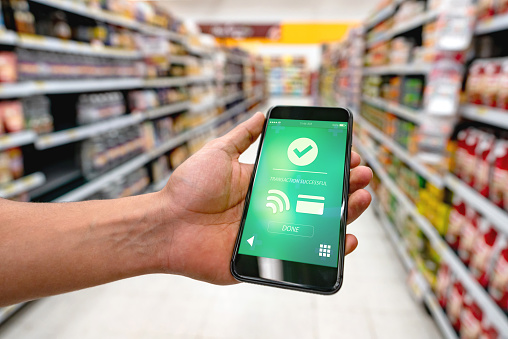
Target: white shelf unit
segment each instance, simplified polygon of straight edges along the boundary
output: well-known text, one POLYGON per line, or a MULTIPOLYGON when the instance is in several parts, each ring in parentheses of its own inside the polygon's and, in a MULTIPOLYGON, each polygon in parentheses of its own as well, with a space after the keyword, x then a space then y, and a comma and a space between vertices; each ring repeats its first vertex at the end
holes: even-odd
MULTIPOLYGON (((422 294, 423 300, 427 306, 441 331, 444 337, 448 339, 458 339, 458 338, 448 318, 443 310, 440 306, 434 293, 428 283, 423 276, 418 270, 412 258, 409 255, 404 240, 398 235, 394 225, 389 221, 384 211, 380 208, 375 208, 380 218, 380 222, 390 239, 407 271, 414 275, 419 288, 422 294)), ((375 195, 371 190, 371 194, 375 197, 375 195)))
POLYGON ((501 109, 478 105, 470 105, 465 105, 460 108, 461 115, 466 118, 475 121, 481 122, 506 129, 508 129, 508 111, 501 109))
POLYGON ((381 33, 376 36, 369 41, 367 41, 367 49, 377 44, 391 39, 398 35, 416 28, 421 26, 427 23, 437 19, 438 15, 438 11, 427 11, 416 16, 412 19, 398 25, 387 31, 388 32, 381 33))
POLYGON ((420 110, 411 109, 411 108, 380 98, 371 97, 366 95, 362 95, 362 100, 367 103, 377 107, 388 112, 396 115, 407 120, 417 124, 421 123, 424 112, 420 110))
POLYGON ((0 186, 0 198, 10 198, 25 192, 27 192, 41 186, 45 183, 46 179, 45 175, 41 172, 37 172, 6 184, 0 186))
POLYGON ((464 199, 468 204, 472 206, 493 224, 500 231, 506 235, 508 235, 508 213, 492 203, 491 201, 483 196, 475 190, 454 175, 449 173, 445 178, 447 187, 456 194, 464 199))
POLYGON ((107 131, 119 129, 138 124, 146 119, 143 114, 129 114, 95 123, 48 134, 40 136, 35 143, 35 147, 40 150, 47 149, 85 139, 98 135, 106 133, 107 131))
POLYGON ((356 142, 356 146, 366 161, 367 160, 383 183, 405 209, 414 219, 431 243, 433 247, 439 254, 442 259, 447 263, 454 274, 462 283, 468 292, 478 304, 485 314, 496 328, 500 334, 504 334, 508 333, 508 318, 471 274, 469 270, 441 237, 427 219, 419 213, 416 207, 411 201, 400 189, 395 182, 391 179, 377 160, 372 152, 358 142, 356 142))
POLYGON ((37 139, 37 134, 32 131, 27 130, 25 131, 21 131, 16 133, 12 133, 0 135, 0 151, 29 144, 33 143, 37 139))
POLYGON ((20 47, 31 49, 43 50, 56 52, 73 54, 97 56, 113 58, 138 59, 142 58, 142 54, 138 51, 122 50, 122 49, 107 47, 94 46, 90 44, 81 42, 59 39, 59 38, 21 34, 17 35, 13 32, 15 35, 15 44, 20 47))
POLYGON ((508 29, 508 14, 503 14, 501 15, 496 15, 490 19, 484 20, 478 22, 475 31, 475 35, 481 35, 500 31, 508 29))
POLYGON ((244 92, 242 91, 238 91, 240 92, 230 94, 225 96, 220 99, 219 98, 219 102, 223 105, 226 105, 230 103, 240 99, 244 96, 244 92))
POLYGON ((180 112, 188 110, 190 107, 190 101, 183 101, 185 102, 180 102, 176 103, 155 108, 150 109, 144 113, 147 119, 151 120, 163 117, 180 112))
POLYGON ((397 7, 399 1, 397 1, 386 6, 370 18, 368 20, 365 24, 365 30, 371 29, 372 28, 378 24, 392 16, 394 14, 397 7))
POLYGON ((120 78, 116 79, 110 78, 105 79, 91 79, 67 80, 32 81, 0 85, 0 99, 19 97, 24 97, 41 94, 55 94, 78 93, 113 90, 143 88, 143 81, 139 78, 120 78))
POLYGON ((402 147, 398 145, 395 141, 373 126, 364 119, 360 117, 356 117, 357 122, 375 139, 391 150, 393 154, 394 154, 415 171, 427 180, 437 187, 444 188, 444 179, 438 174, 433 172, 402 147))
POLYGON ((65 0, 32 0, 32 1, 82 16, 94 19, 100 21, 140 31, 146 34, 162 36, 174 41, 181 42, 185 40, 185 37, 179 34, 160 28, 139 22, 135 20, 104 10, 97 8, 91 8, 81 3, 65 0))
POLYGON ((64 202, 79 201, 84 199, 97 192, 105 186, 120 177, 127 175, 174 148, 213 127, 231 118, 245 110, 245 103, 240 103, 234 107, 219 116, 212 119, 208 122, 191 130, 184 132, 165 143, 157 148, 146 153, 142 154, 105 174, 58 198, 53 202, 64 202))
POLYGON ((18 38, 16 33, 12 31, 4 29, 0 29, 0 45, 14 45, 18 42, 17 41, 18 38))
POLYGON ((420 63, 415 63, 413 64, 407 64, 393 65, 370 67, 365 67, 363 70, 363 75, 383 75, 387 74, 402 75, 417 75, 421 74, 425 75, 429 74, 432 70, 432 64, 420 63))

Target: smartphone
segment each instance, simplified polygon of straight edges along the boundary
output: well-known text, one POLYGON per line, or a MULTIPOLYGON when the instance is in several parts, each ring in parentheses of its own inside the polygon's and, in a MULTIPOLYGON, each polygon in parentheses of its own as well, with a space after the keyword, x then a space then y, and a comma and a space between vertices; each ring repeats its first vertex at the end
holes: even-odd
POLYGON ((257 157, 248 192, 231 263, 231 271, 234 277, 240 281, 322 294, 335 294, 342 285, 343 275, 350 165, 352 130, 353 121, 351 112, 344 108, 277 106, 269 110, 261 138, 257 157))

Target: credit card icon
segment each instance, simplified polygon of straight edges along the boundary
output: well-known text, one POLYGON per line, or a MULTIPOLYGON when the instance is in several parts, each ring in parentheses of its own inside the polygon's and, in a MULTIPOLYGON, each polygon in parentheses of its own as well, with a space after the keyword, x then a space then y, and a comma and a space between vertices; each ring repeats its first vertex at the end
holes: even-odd
POLYGON ((324 211, 324 204, 325 198, 320 196, 298 195, 298 199, 296 207, 296 212, 301 213, 319 215, 323 215, 324 211))

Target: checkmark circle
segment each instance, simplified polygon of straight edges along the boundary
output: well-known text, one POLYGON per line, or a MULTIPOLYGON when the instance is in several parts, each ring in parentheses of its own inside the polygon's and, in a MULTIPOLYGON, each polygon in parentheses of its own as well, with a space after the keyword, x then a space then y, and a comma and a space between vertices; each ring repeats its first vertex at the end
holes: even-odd
POLYGON ((318 154, 318 147, 316 143, 312 139, 306 138, 300 138, 295 140, 290 144, 288 148, 287 153, 289 159, 294 165, 301 166, 306 166, 314 162, 318 154))

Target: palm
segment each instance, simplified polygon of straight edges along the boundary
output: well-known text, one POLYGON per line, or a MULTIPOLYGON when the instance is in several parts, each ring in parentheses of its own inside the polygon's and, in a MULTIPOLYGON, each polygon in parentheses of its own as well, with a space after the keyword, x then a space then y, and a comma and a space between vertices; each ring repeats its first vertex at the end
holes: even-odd
MULTIPOLYGON (((167 259, 174 271, 197 279, 219 284, 226 284, 236 282, 230 273, 229 267, 234 245, 243 211, 245 199, 251 177, 253 165, 239 163, 238 159, 241 153, 257 138, 263 126, 261 116, 257 115, 227 135, 210 143, 175 170, 165 190, 172 201, 169 204, 176 227, 173 232, 171 241, 179 245, 168 248, 167 259)), ((364 192, 363 198, 359 197, 363 201, 350 208, 351 220, 355 219, 370 204, 370 194, 367 199, 364 192)), ((365 187, 370 180, 371 173, 357 175, 359 183, 355 184, 352 177, 352 193, 359 188, 353 186, 365 187)), ((350 246, 352 251, 356 246, 356 242, 350 246)), ((354 168, 359 164, 352 164, 354 168)))

